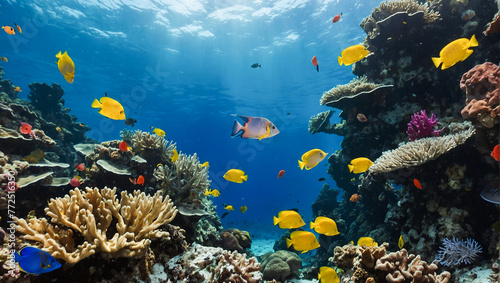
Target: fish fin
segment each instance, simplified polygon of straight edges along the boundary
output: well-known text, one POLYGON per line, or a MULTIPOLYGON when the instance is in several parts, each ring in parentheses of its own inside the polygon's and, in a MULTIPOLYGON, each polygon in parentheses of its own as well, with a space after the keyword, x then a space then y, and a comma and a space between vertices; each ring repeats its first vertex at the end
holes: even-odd
POLYGON ((287 248, 289 248, 292 244, 292 240, 291 240, 287 238, 286 241, 287 248))
POLYGON ((245 175, 241 177, 243 179, 241 180, 247 181, 248 175, 245 175))
POLYGON ((350 172, 353 172, 354 168, 354 166, 349 164, 348 167, 350 172))
POLYGON ((436 68, 439 68, 439 65, 444 61, 439 57, 433 57, 431 58, 436 68))
POLYGON ((301 252, 301 254, 304 253, 308 252, 308 250, 305 250, 301 252))
POLYGON ((313 222, 311 220, 310 225, 310 229, 313 229, 315 226, 313 222))
POLYGON ((279 223, 279 218, 278 218, 275 216, 273 216, 273 224, 276 225, 279 223))
POLYGON ((95 98, 91 106, 93 108, 101 108, 102 106, 102 104, 96 99, 95 98))
POLYGON ((231 137, 235 137, 239 132, 243 130, 243 127, 238 121, 234 121, 234 125, 233 125, 231 137))
POLYGON ((261 68, 261 65, 259 63, 258 67, 261 68))
POLYGON ((56 55, 55 54, 56 58, 61 58, 62 56, 61 51, 59 51, 56 55))
POLYGON ((343 64, 343 58, 340 56, 338 56, 338 62, 340 66, 343 64))
POLYGON ((319 63, 316 67, 317 71, 318 73, 319 71, 319 63))
POLYGON ((469 42, 469 47, 473 47, 478 46, 478 43, 476 38, 474 34, 473 34, 469 42))
POLYGON ((305 165, 305 163, 299 160, 298 163, 301 170, 303 170, 305 165))

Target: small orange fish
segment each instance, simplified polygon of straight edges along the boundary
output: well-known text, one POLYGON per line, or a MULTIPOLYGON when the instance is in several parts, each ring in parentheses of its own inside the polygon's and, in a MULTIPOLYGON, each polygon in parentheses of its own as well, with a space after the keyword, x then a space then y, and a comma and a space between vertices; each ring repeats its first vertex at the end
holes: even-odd
POLYGON ((124 141, 122 141, 119 145, 119 149, 124 152, 128 151, 127 150, 127 146, 128 147, 126 142, 124 141))
POLYGON ((129 178, 130 182, 135 185, 144 185, 145 180, 143 176, 141 174, 138 178, 134 179, 129 178))
POLYGON ((490 155, 492 157, 497 161, 500 161, 500 146, 498 143, 493 149, 490 155))
POLYGON ((341 16, 342 16, 342 13, 341 13, 337 15, 333 18, 332 23, 335 23, 339 21, 341 16))
POLYGON ((350 197, 350 200, 351 202, 355 202, 359 201, 360 197, 361 196, 356 193, 354 194, 350 197))
POLYGON ((367 122, 367 118, 364 114, 360 113, 356 115, 356 117, 359 122, 367 122))
POLYGON ((313 57, 311 61, 314 67, 315 66, 317 70, 318 73, 319 71, 319 66, 316 56, 313 56, 313 57))
POLYGON ((85 170, 85 167, 83 163, 79 163, 81 164, 75 165, 75 167, 79 172, 80 170, 80 172, 85 170))
POLYGON ((7 34, 14 35, 15 33, 15 31, 12 27, 8 26, 2 26, 2 28, 7 34))
POLYGON ((22 90, 18 85, 16 88, 15 86, 13 90, 17 92, 21 92, 22 90))
POLYGON ((423 189, 419 180, 415 178, 414 177, 413 182, 415 187, 421 190, 423 190, 423 189))
POLYGON ((22 30, 20 26, 15 23, 14 24, 19 32, 21 34, 22 34, 22 30))
POLYGON ((32 128, 30 124, 26 123, 23 122, 20 127, 20 129, 19 127, 21 133, 26 134, 30 134, 32 128))
POLYGON ((284 175, 285 171, 284 170, 280 170, 278 175, 278 179, 282 177, 284 175))

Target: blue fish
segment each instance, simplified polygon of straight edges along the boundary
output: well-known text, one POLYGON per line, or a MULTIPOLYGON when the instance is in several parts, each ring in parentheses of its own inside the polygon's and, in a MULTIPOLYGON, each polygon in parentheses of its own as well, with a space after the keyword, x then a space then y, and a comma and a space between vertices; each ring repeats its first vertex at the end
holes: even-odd
POLYGON ((48 253, 40 249, 32 247, 24 247, 19 253, 15 252, 14 258, 15 262, 18 262, 19 269, 25 273, 38 275, 38 274, 50 272, 61 267, 61 264, 53 257, 48 253))

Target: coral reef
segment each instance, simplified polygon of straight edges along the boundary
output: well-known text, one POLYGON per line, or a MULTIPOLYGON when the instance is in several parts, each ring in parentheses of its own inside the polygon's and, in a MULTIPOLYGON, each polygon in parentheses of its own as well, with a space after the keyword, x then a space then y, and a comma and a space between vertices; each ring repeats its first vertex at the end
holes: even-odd
POLYGON ((475 130, 473 126, 469 126, 468 128, 451 134, 439 137, 429 137, 401 144, 397 149, 386 151, 376 160, 369 170, 370 173, 388 172, 400 169, 423 164, 438 157, 463 143, 475 133, 475 130))
POLYGON ((443 240, 443 245, 440 249, 436 258, 436 261, 445 266, 453 266, 463 264, 469 264, 478 258, 478 254, 482 252, 482 248, 476 241, 472 239, 468 239, 464 242, 454 238, 451 240, 447 238, 443 240))
POLYGON ((174 257, 168 262, 167 270, 168 278, 174 282, 262 282, 262 278, 261 267, 256 258, 254 257, 247 259, 245 254, 241 254, 235 251, 231 253, 221 248, 205 247, 198 244, 193 244, 189 250, 184 253, 174 257))
POLYGON ((386 278, 386 282, 403 282, 406 280, 412 280, 409 282, 427 282, 446 283, 450 278, 451 274, 446 271, 439 274, 435 274, 438 267, 434 264, 428 264, 420 259, 420 256, 416 256, 407 252, 405 248, 400 251, 388 254, 378 259, 375 268, 377 270, 387 272, 386 278))
POLYGON ((261 261, 263 277, 264 280, 277 280, 283 282, 285 282, 290 276, 297 275, 299 270, 302 266, 302 259, 296 254, 292 252, 284 250, 280 250, 273 253, 267 253, 261 257, 261 261))
POLYGON ((482 64, 477 65, 462 76, 460 83, 460 87, 466 94, 466 105, 461 112, 464 119, 476 120, 483 126, 487 128, 491 128, 496 124, 500 123, 500 67, 490 62, 486 62, 482 64))
POLYGON ((246 231, 241 231, 237 229, 233 228, 234 229, 228 229, 224 230, 219 234, 221 239, 221 247, 227 250, 232 251, 236 251, 241 253, 250 249, 252 241, 248 232, 246 231))
POLYGON ((120 133, 120 135, 127 143, 131 145, 134 150, 134 152, 138 154, 142 157, 153 163, 165 162, 173 157, 174 153, 174 149, 176 149, 175 143, 171 142, 160 136, 139 130, 134 131, 122 130, 120 133))
POLYGON ((100 190, 88 188, 83 192, 76 188, 63 198, 51 199, 45 211, 51 222, 44 218, 33 218, 28 220, 17 218, 13 219, 18 223, 16 229, 25 235, 21 238, 39 242, 43 249, 56 258, 75 263, 98 252, 103 252, 112 257, 133 257, 145 254, 151 238, 168 238, 170 233, 157 229, 162 225, 167 224, 173 220, 177 212, 176 208, 168 197, 163 198, 160 192, 150 197, 136 190, 132 195, 122 191, 120 201, 116 195, 116 188, 112 189, 105 188, 100 190), (76 246, 75 240, 80 237, 84 239, 83 243, 76 246), (111 226, 116 222, 116 227, 111 226))

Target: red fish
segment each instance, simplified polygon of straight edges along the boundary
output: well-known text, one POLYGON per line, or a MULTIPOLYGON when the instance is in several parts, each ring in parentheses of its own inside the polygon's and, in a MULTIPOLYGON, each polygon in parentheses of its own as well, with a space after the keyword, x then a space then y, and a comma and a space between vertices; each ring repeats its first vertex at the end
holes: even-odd
POLYGON ((360 195, 359 195, 356 193, 352 195, 349 200, 352 202, 356 202, 359 201, 360 197, 360 195))
POLYGON ((12 27, 8 26, 2 26, 2 28, 7 34, 14 35, 15 33, 15 31, 12 27))
POLYGON ((335 23, 339 21, 341 16, 342 16, 342 13, 341 13, 337 15, 333 18, 332 23, 335 23))
POLYGON ((319 66, 316 56, 313 56, 313 57, 311 61, 314 67, 315 66, 317 70, 318 73, 319 71, 319 66))
POLYGON ((75 177, 70 180, 70 185, 74 186, 72 187, 77 187, 81 185, 79 178, 75 177))
POLYGON ((130 182, 135 185, 139 184, 140 185, 144 185, 145 178, 144 180, 144 178, 141 174, 138 178, 134 179, 129 178, 130 182))
POLYGON ((30 124, 26 123, 23 122, 20 127, 20 129, 19 127, 21 133, 26 134, 30 134, 32 128, 30 124))
POLYGON ((498 143, 493 149, 490 155, 497 161, 500 161, 500 146, 498 143))
POLYGON ((85 167, 83 163, 79 163, 81 164, 75 165, 75 168, 79 171, 84 171, 85 169, 85 167))
POLYGON ((414 177, 413 182, 414 184, 416 188, 417 188, 421 190, 423 190, 423 189, 419 180, 415 178, 414 177))
POLYGON ((284 170, 280 170, 278 175, 278 179, 282 177, 284 175, 285 171, 284 170))
POLYGON ((22 30, 20 26, 15 23, 14 24, 19 32, 21 34, 22 34, 22 30))
POLYGON ((122 141, 119 145, 119 149, 124 152, 128 151, 127 150, 127 143, 124 141, 122 141))

